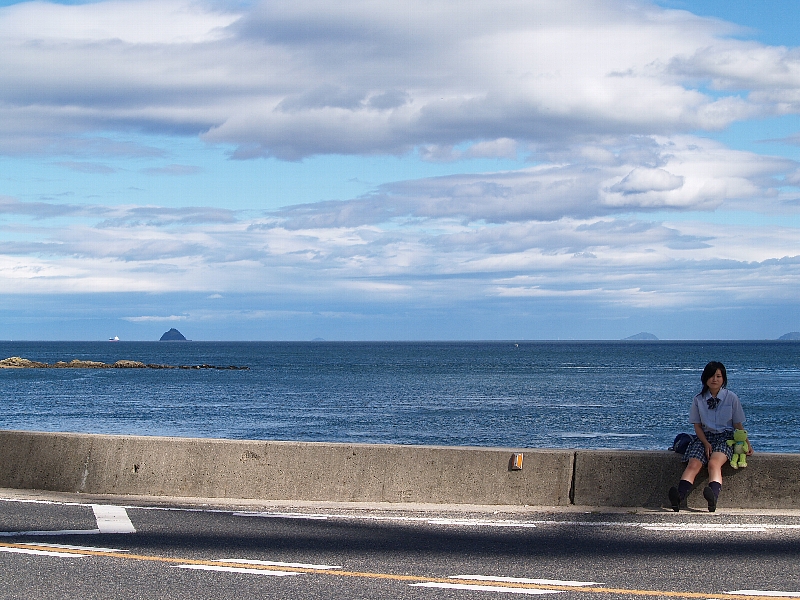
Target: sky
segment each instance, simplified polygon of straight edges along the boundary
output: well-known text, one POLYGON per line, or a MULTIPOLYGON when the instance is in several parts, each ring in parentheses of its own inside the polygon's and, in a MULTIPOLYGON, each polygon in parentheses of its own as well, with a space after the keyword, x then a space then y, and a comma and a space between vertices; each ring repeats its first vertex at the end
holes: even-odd
POLYGON ((614 340, 647 331, 662 339, 773 339, 800 328, 800 5, 796 0, 739 0, 351 0, 188 1, 184 0, 103 0, 91 2, 0 2, 0 340, 156 340, 172 326, 193 340, 614 340))

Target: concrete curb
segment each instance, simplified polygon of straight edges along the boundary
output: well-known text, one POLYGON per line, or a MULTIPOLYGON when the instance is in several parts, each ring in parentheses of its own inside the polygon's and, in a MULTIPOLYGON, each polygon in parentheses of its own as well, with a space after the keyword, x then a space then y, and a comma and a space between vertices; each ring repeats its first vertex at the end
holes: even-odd
MULTIPOLYGON (((256 441, 0 431, 0 488, 133 496, 238 499, 273 501, 356 502, 539 506, 657 507, 666 505, 666 490, 678 480, 683 468, 679 455, 668 451, 554 450, 256 441), (511 458, 514 453, 524 453, 523 470, 511 470, 511 458)), ((736 471, 727 466, 720 507, 747 509, 800 509, 800 454, 757 454, 749 459, 750 467, 736 471)), ((705 506, 700 491, 690 495, 689 507, 705 506)), ((706 480, 698 479, 695 490, 702 490, 706 480)))
POLYGON ((476 448, 251 441, 0 431, 0 487, 88 493, 221 498, 250 498, 270 500, 305 500, 522 505, 569 505, 574 453, 566 450, 543 450, 527 454, 523 471, 510 470, 511 455, 522 450, 476 448))
MULTIPOLYGON (((576 451, 574 503, 601 506, 667 506, 666 491, 678 481, 685 466, 681 461, 681 456, 673 452, 661 451, 617 451, 609 450, 589 451, 576 451)), ((723 489, 719 507, 758 509, 800 509, 800 454, 780 454, 758 453, 748 458, 748 467, 735 470, 728 465, 723 468, 723 489)), ((696 479, 694 490, 687 499, 689 507, 705 509, 706 505, 701 492, 707 484, 707 474, 704 469, 696 479)))

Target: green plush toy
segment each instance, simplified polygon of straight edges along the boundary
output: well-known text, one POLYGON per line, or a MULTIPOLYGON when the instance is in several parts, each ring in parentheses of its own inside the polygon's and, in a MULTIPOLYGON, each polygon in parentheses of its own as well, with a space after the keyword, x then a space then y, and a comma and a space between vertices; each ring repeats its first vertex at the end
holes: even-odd
POLYGON ((727 444, 733 447, 733 455, 730 462, 732 468, 736 469, 740 467, 747 467, 746 458, 746 454, 749 449, 749 445, 747 442, 747 432, 744 430, 737 430, 739 429, 733 431, 734 439, 732 440, 727 440, 727 444))

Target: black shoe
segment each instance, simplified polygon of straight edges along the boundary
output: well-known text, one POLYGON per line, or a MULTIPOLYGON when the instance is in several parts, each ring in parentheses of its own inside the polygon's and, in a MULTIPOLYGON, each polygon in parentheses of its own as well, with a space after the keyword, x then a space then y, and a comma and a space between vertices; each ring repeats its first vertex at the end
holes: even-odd
POLYGON ((674 512, 679 512, 681 499, 677 488, 674 486, 669 489, 668 495, 670 500, 671 506, 674 512))
POLYGON ((708 486, 706 486, 703 491, 703 496, 706 500, 708 504, 708 512, 715 512, 717 500, 712 489, 708 486))

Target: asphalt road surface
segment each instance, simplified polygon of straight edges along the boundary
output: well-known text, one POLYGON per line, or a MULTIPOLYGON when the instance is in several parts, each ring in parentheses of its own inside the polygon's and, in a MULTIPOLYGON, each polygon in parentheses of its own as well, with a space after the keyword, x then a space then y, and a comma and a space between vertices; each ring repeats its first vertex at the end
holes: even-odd
POLYGON ((215 509, 198 507, 97 504, 0 498, 0 598, 31 599, 252 599, 507 599, 510 594, 559 596, 564 599, 675 598, 745 600, 800 597, 800 513, 779 514, 643 511, 632 513, 557 511, 400 511, 381 508, 215 509))

